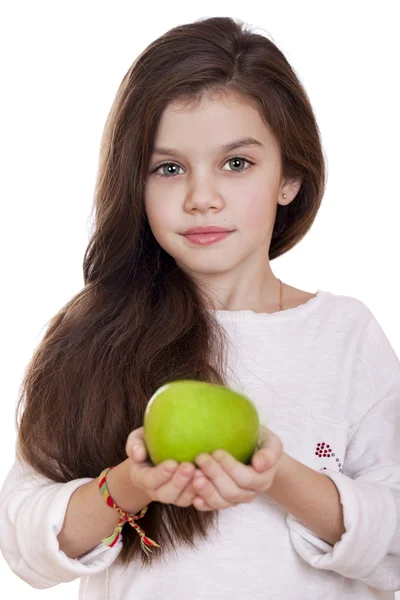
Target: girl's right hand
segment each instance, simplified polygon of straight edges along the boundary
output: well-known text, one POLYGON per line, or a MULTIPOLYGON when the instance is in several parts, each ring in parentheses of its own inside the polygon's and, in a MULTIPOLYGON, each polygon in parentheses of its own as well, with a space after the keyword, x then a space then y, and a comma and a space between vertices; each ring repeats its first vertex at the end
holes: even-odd
POLYGON ((193 463, 187 462, 179 464, 175 461, 171 460, 167 460, 154 467, 149 460, 146 447, 144 440, 144 427, 140 427, 129 434, 127 441, 125 450, 127 455, 130 460, 130 477, 134 487, 144 490, 151 500, 183 507, 187 507, 191 505, 196 495, 191 483, 193 477, 198 470, 193 463))

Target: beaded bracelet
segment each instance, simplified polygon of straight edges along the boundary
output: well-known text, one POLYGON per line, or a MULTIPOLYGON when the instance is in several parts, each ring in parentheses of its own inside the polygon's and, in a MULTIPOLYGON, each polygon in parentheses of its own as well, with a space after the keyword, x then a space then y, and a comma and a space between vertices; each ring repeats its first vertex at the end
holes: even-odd
POLYGON ((138 513, 136 515, 123 511, 114 501, 109 492, 106 481, 106 475, 114 467, 110 467, 103 470, 98 479, 100 492, 107 505, 116 510, 120 515, 117 527, 113 533, 108 537, 102 540, 103 543, 112 548, 117 542, 124 524, 127 522, 136 530, 141 539, 141 549, 147 554, 152 551, 150 548, 151 546, 160 547, 157 543, 146 536, 144 531, 134 522, 142 517, 146 514, 148 506, 146 506, 138 513))

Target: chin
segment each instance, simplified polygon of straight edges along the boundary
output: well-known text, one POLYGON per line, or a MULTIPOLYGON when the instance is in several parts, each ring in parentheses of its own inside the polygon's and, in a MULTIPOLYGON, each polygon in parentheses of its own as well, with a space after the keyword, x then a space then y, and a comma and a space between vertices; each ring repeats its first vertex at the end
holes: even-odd
POLYGON ((211 265, 206 265, 202 266, 196 265, 192 267, 182 267, 188 274, 196 276, 197 275, 210 276, 221 275, 230 272, 232 269, 232 267, 227 267, 226 265, 219 267, 216 264, 211 265))

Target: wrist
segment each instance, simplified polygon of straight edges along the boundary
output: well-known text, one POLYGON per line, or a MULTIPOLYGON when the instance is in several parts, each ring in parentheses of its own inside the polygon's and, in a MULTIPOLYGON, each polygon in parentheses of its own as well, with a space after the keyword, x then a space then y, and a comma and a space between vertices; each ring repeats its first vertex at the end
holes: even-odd
POLYGON ((107 473, 107 486, 110 494, 116 504, 125 512, 135 514, 150 503, 152 500, 145 491, 139 488, 135 487, 132 483, 130 475, 130 467, 131 459, 127 458, 126 460, 116 466, 107 473))
POLYGON ((286 488, 290 483, 293 477, 293 472, 296 468, 294 459, 289 455, 283 452, 278 462, 275 474, 273 479, 272 484, 267 493, 271 499, 281 504, 286 492, 286 488))

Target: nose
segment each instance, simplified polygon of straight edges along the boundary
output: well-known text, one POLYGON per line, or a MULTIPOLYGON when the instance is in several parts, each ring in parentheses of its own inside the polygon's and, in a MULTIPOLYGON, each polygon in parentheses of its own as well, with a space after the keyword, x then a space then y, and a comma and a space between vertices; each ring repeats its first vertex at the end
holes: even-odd
POLYGON ((187 193, 185 200, 184 207, 185 211, 191 213, 196 210, 201 213, 205 213, 211 209, 218 211, 224 207, 224 201, 217 187, 209 182, 201 182, 193 183, 187 193))

